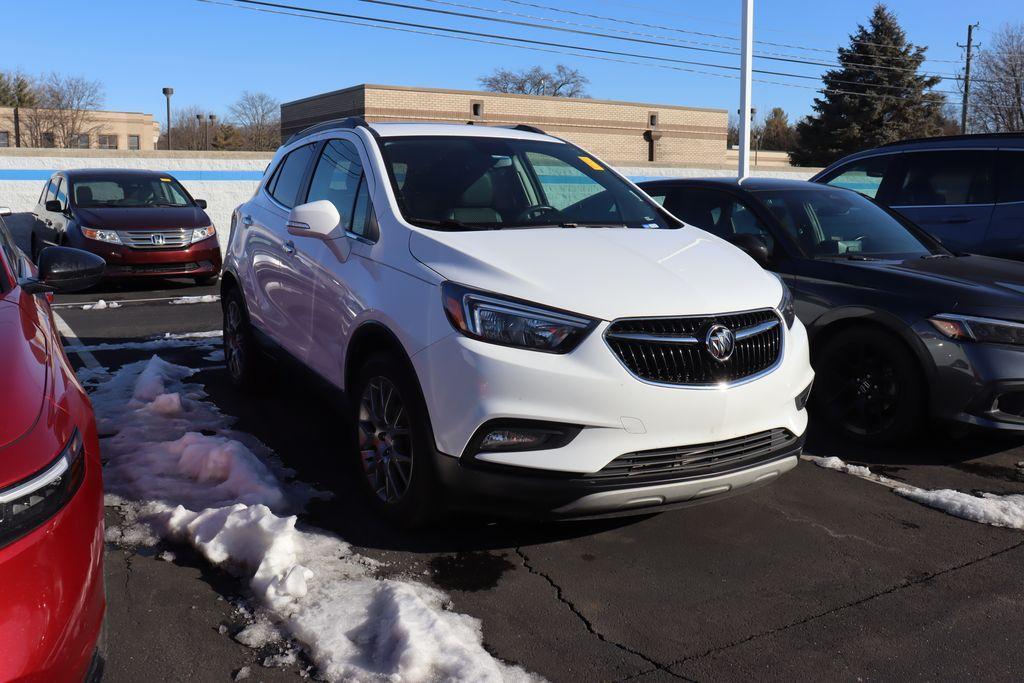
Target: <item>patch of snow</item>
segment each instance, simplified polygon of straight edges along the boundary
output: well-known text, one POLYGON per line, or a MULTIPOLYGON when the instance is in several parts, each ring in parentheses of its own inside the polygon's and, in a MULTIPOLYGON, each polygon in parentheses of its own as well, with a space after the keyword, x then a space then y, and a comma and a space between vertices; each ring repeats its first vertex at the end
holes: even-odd
POLYGON ((162 551, 157 557, 161 560, 167 562, 172 562, 176 559, 176 555, 170 551, 162 551))
POLYGON ((996 526, 1024 530, 1024 494, 998 495, 984 492, 979 496, 948 489, 934 490, 925 490, 914 487, 895 488, 897 494, 919 503, 948 513, 954 516, 971 521, 996 526))
POLYGON ((220 295, 209 295, 195 296, 184 296, 173 299, 169 302, 172 305, 181 305, 205 303, 214 303, 220 300, 220 295))
POLYGON ((167 333, 161 337, 157 337, 143 341, 110 342, 88 345, 80 345, 66 346, 64 350, 68 353, 123 350, 158 350, 171 348, 215 346, 222 335, 222 331, 211 331, 181 334, 173 334, 167 333))
POLYGON ((223 348, 217 348, 210 352, 210 353, 203 357, 203 360, 214 362, 222 362, 226 361, 223 348))
POLYGON ((234 680, 238 681, 250 678, 251 673, 251 669, 247 666, 243 666, 235 673, 234 680))
MULTIPOLYGON (((252 623, 235 638, 257 647, 276 640, 293 639, 302 645, 321 677, 330 680, 455 681, 538 681, 522 669, 499 662, 484 649, 480 620, 452 612, 447 595, 420 583, 375 577, 376 563, 354 553, 347 543, 332 534, 299 525, 295 514, 315 493, 307 487, 281 483, 286 471, 254 437, 230 430, 230 420, 206 399, 201 387, 185 382, 194 370, 154 358, 125 366, 91 393, 102 433, 115 435, 102 439, 108 504, 119 508, 125 522, 108 527, 108 540, 128 545, 150 545, 164 538, 189 544, 212 563, 246 580, 258 603, 252 623)), ((264 665, 294 664, 295 651, 268 657, 264 665)))
POLYGON ((891 487, 899 484, 898 482, 884 476, 873 473, 868 467, 849 464, 837 457, 802 456, 820 467, 839 471, 891 487))
POLYGON ((108 302, 102 299, 101 299, 94 303, 83 305, 82 310, 103 310, 120 308, 122 305, 115 301, 108 302))
POLYGON ((288 650, 288 651, 266 657, 262 662, 262 666, 266 668, 291 666, 297 663, 297 653, 293 650, 288 650))

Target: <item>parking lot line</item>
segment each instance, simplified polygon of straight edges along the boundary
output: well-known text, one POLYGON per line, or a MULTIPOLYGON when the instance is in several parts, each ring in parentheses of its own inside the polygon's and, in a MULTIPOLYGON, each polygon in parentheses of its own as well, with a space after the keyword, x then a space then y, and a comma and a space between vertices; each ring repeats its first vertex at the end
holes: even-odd
MULTIPOLYGON (((64 340, 65 347, 81 346, 78 338, 66 321, 55 311, 53 311, 53 316, 59 333, 64 340)), ((93 354, 87 350, 72 351, 82 360, 86 367, 93 369, 102 367, 93 354)))

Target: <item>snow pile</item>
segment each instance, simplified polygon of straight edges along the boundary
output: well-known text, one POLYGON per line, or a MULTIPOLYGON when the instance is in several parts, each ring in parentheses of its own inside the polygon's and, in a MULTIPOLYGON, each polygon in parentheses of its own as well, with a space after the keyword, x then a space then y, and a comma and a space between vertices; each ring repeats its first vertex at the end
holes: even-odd
POLYGON ((950 489, 928 490, 909 485, 872 473, 867 467, 851 465, 836 457, 825 458, 813 456, 806 456, 820 467, 841 471, 888 486, 898 495, 966 520, 1002 527, 1024 530, 1024 494, 999 495, 990 493, 975 495, 950 489))
MULTIPOLYGON (((258 647, 289 637, 300 642, 322 677, 331 680, 450 681, 536 681, 522 669, 498 662, 483 647, 480 621, 448 610, 449 600, 443 593, 418 583, 375 578, 376 563, 353 553, 349 545, 336 536, 299 526, 293 513, 311 496, 308 487, 282 484, 270 453, 252 437, 229 430, 230 420, 207 400, 200 386, 185 382, 194 370, 154 358, 131 364, 97 385, 92 395, 102 433, 114 435, 103 439, 108 504, 119 506, 125 523, 108 528, 108 540, 125 544, 152 544, 163 538, 189 544, 212 563, 246 579, 260 605, 254 623, 235 636, 243 644, 258 647)), ((267 659, 272 666, 294 661, 294 652, 267 659)))
POLYGON ((82 310, 96 310, 115 309, 121 307, 119 303, 115 301, 108 302, 102 299, 101 299, 94 303, 83 305, 82 310))
POLYGON ((220 295, 207 295, 197 296, 186 296, 175 298, 170 301, 170 305, 182 305, 204 303, 214 303, 220 300, 220 295))
POLYGON ((925 505, 967 520, 1002 527, 1024 530, 1024 495, 1020 494, 998 495, 984 492, 979 496, 948 489, 934 490, 925 490, 914 487, 894 489, 897 494, 925 505))
POLYGON ((165 333, 162 337, 156 337, 143 341, 110 342, 88 345, 70 345, 65 347, 65 351, 70 354, 86 351, 92 352, 99 351, 128 350, 158 350, 172 348, 195 347, 212 347, 220 343, 222 330, 178 334, 165 333))

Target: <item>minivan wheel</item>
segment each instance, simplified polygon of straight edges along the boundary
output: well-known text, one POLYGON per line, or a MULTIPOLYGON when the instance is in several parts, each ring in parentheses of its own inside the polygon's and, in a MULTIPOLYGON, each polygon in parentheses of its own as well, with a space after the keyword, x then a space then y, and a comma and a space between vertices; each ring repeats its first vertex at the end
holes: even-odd
POLYGON ((352 393, 357 430, 360 478, 373 507, 390 521, 406 527, 420 527, 434 521, 438 514, 440 498, 434 462, 435 450, 424 402, 416 380, 402 362, 390 354, 373 355, 359 370, 352 393))
POLYGON ((248 319, 244 301, 240 291, 235 287, 224 292, 222 301, 223 321, 223 345, 225 361, 231 381, 239 389, 254 390, 260 387, 264 378, 262 374, 262 358, 248 319))
POLYGON ((850 438, 859 442, 881 445, 899 442, 913 436, 920 426, 923 418, 925 397, 922 377, 916 360, 900 339, 885 331, 865 327, 842 331, 828 341, 816 355, 817 376, 812 394, 812 408, 828 424, 850 438))

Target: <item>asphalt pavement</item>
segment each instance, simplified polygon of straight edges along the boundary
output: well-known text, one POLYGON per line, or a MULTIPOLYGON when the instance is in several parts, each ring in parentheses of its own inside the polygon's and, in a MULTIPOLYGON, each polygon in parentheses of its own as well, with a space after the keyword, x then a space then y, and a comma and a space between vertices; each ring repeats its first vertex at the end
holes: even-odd
MULTIPOLYGON (((448 592, 455 610, 482 619, 485 645, 495 655, 555 681, 797 679, 873 680, 954 679, 1019 680, 1024 667, 1021 570, 1024 566, 1024 533, 972 523, 911 502, 874 483, 805 462, 775 483, 745 495, 677 511, 613 520, 529 525, 459 514, 431 532, 410 534, 393 530, 371 516, 338 464, 354 456, 339 444, 335 408, 312 388, 278 380, 260 397, 236 392, 207 348, 186 347, 156 351, 170 361, 202 369, 194 377, 223 411, 238 418, 236 427, 258 436, 306 481, 339 492, 332 500, 316 502, 302 521, 338 533, 360 553, 383 562, 382 573, 425 581, 448 592)), ((244 583, 210 567, 184 547, 163 545, 137 553, 108 547, 106 567, 108 598, 108 681, 226 681, 247 665, 254 680, 296 679, 304 665, 265 669, 260 662, 274 652, 249 650, 230 638, 244 623, 244 583), (158 558, 165 549, 175 553, 172 562, 158 558)), ((871 466, 876 472, 923 487, 1024 494, 1024 449, 1016 442, 973 435, 957 441, 936 434, 907 449, 873 451, 838 442, 812 424, 808 451, 871 466)), ((171 305, 173 298, 216 293, 184 282, 158 281, 143 287, 114 287, 58 298, 56 311, 81 343, 123 342, 173 334, 221 329, 219 303, 171 305), (119 301, 119 308, 85 311, 82 306, 100 299, 119 301)), ((111 369, 153 354, 152 349, 93 350, 97 362, 111 369)))

